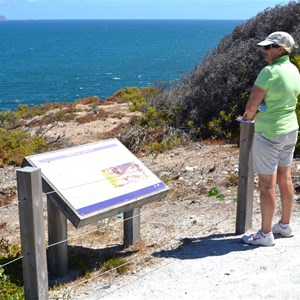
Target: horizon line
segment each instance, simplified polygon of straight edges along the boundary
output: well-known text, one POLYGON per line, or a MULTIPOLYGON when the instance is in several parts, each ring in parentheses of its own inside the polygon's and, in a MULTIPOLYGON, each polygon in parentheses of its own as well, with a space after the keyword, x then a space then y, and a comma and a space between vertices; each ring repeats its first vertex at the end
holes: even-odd
POLYGON ((249 19, 215 19, 211 18, 195 19, 182 19, 164 18, 166 19, 160 18, 156 18, 158 19, 152 18, 139 19, 137 18, 125 18, 119 19, 115 18, 111 18, 93 19, 94 18, 88 19, 71 18, 65 19, 52 19, 48 18, 50 19, 6 19, 0 20, 0 22, 21 21, 246 21, 249 19))

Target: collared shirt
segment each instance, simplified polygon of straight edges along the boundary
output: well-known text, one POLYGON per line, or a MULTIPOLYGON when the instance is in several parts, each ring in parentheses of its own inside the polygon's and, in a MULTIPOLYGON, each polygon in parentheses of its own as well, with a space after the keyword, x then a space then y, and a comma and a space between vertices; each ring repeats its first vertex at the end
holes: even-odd
POLYGON ((298 100, 297 98, 300 92, 300 76, 299 71, 295 65, 290 62, 288 54, 279 58, 269 65, 263 68, 259 74, 254 84, 267 92, 263 101, 266 105, 266 110, 257 113, 254 120, 255 124, 255 133, 263 133, 267 138, 277 136, 288 133, 299 128, 297 117, 295 111, 298 100))

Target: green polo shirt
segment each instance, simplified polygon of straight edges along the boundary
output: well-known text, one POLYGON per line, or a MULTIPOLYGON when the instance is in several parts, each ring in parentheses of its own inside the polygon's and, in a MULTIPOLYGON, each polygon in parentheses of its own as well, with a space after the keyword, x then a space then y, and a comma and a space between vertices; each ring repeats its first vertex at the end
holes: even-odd
POLYGON ((268 138, 281 135, 286 134, 299 128, 297 117, 295 112, 297 101, 297 97, 300 92, 300 75, 296 66, 290 62, 288 54, 279 58, 269 65, 263 68, 259 74, 254 84, 267 92, 263 101, 264 101, 267 107, 265 111, 257 113, 254 120, 255 126, 255 133, 262 133, 268 138))

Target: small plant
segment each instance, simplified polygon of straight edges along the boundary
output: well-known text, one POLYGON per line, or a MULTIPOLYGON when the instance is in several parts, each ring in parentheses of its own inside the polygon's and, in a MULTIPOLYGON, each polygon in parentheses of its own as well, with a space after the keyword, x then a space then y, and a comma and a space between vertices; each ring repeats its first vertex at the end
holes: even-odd
POLYGON ((10 281, 9 277, 3 273, 3 269, 0 269, 1 274, 0 275, 0 299, 3 300, 23 300, 24 298, 24 291, 23 287, 18 286, 10 281))
POLYGON ((49 299, 56 300, 72 300, 72 296, 67 292, 65 291, 60 292, 59 290, 59 292, 50 290, 49 293, 51 298, 49 299))
POLYGON ((162 181, 166 184, 168 184, 170 180, 170 176, 166 174, 162 174, 160 177, 161 181, 162 181))
POLYGON ((209 197, 213 196, 217 196, 219 194, 219 190, 215 187, 214 187, 208 191, 208 195, 209 197))
POLYGON ((219 193, 219 190, 215 187, 213 187, 213 188, 209 190, 207 195, 210 197, 216 196, 215 197, 220 200, 224 200, 225 198, 225 196, 224 195, 219 193))
POLYGON ((103 263, 102 268, 105 271, 107 271, 115 269, 118 274, 123 274, 127 272, 129 268, 129 264, 127 264, 126 260, 123 258, 112 258, 107 261, 103 263))
MULTIPOLYGON (((22 279, 22 271, 21 260, 16 261, 16 262, 9 264, 4 267, 0 267, 0 299, 7 300, 19 300, 24 299, 24 293, 22 279)), ((2 238, 0 241, 0 265, 5 264, 21 256, 21 251, 20 246, 15 244, 11 244, 6 240, 2 238)))

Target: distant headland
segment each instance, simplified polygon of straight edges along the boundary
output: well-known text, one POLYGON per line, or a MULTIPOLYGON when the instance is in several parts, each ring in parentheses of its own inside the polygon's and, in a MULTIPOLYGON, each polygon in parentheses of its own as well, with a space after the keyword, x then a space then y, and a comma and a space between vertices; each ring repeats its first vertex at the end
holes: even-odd
POLYGON ((8 19, 4 16, 0 15, 0 21, 4 21, 8 19))

